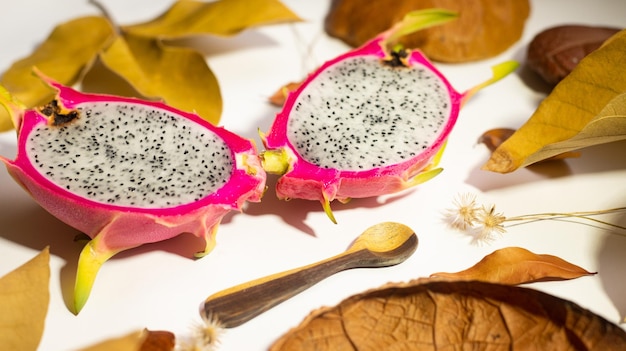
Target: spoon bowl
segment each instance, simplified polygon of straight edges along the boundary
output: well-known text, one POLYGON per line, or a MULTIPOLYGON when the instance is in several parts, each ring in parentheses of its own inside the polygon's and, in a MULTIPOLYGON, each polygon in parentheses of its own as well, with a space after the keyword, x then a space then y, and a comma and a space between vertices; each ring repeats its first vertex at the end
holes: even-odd
POLYGON ((393 222, 383 222, 367 228, 353 243, 345 252, 327 259, 302 267, 275 274, 235 286, 211 295, 206 299, 201 307, 201 315, 208 320, 213 320, 217 319, 222 327, 229 328, 238 326, 308 288, 331 275, 344 270, 354 268, 367 268, 391 266, 403 262, 414 253, 419 242, 414 231, 405 225, 393 222))
POLYGON ((365 249, 372 252, 383 253, 392 252, 404 245, 412 236, 416 236, 413 230, 406 225, 394 222, 383 222, 374 225, 368 228, 360 235, 356 239, 347 251, 365 249))

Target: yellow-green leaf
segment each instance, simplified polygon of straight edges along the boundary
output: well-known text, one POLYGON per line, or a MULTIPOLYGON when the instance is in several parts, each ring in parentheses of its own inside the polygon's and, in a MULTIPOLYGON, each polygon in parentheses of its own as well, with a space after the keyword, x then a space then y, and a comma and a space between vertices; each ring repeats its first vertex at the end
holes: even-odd
POLYGON ((3 350, 11 350, 22 351, 37 350, 44 328, 44 324, 49 302, 49 282, 50 278, 49 257, 49 249, 45 248, 42 252, 32 259, 0 279, 0 327, 0 345, 3 350))
POLYGON ((151 21, 135 25, 122 27, 124 31, 147 36, 165 38, 174 38, 202 34, 210 34, 224 36, 233 35, 249 27, 267 24, 300 20, 299 17, 277 0, 224 0, 211 2, 186 0, 177 1, 162 15, 151 21))
POLYGON ((623 72, 626 59, 626 30, 622 30, 604 43, 604 45, 584 58, 570 74, 559 83, 523 126, 493 152, 491 157, 483 168, 495 172, 506 173, 564 152, 602 143, 625 139, 624 129, 626 114, 625 93, 626 95, 626 76, 623 72))
MULTIPOLYGON (((75 19, 56 26, 46 40, 34 50, 32 54, 16 62, 4 73, 0 82, 13 96, 29 108, 48 102, 55 92, 46 86, 31 72, 34 65, 48 76, 65 85, 71 85, 77 82, 89 67, 99 52, 110 40, 114 34, 114 30, 108 20, 102 17, 89 16, 75 19)), ((9 114, 4 109, 0 109, 0 131, 11 130, 13 126, 9 114)))
POLYGON ((143 37, 127 33, 119 37, 99 56, 104 65, 113 72, 120 76, 133 86, 140 94, 148 98, 164 100, 167 104, 188 112, 195 112, 205 119, 215 124, 219 121, 222 109, 221 94, 217 80, 207 64, 204 57, 196 51, 188 48, 167 46, 158 39, 143 37))

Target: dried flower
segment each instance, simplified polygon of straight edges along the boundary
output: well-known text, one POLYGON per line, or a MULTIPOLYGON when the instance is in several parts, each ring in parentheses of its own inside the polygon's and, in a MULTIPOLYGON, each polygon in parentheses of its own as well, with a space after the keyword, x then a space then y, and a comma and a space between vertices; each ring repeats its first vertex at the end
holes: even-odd
POLYGON ((476 203, 476 195, 471 193, 463 193, 454 198, 453 203, 456 208, 450 209, 445 213, 451 227, 462 230, 465 230, 474 226, 477 219, 477 212, 480 210, 476 203))
POLYGON ((575 218, 589 221, 611 228, 626 231, 626 227, 614 224, 591 217, 593 216, 617 212, 626 210, 626 207, 621 207, 604 210, 561 213, 543 213, 533 214, 511 217, 506 217, 501 213, 496 212, 495 205, 488 206, 480 205, 476 202, 476 195, 469 193, 462 193, 453 199, 454 208, 446 210, 445 218, 451 227, 470 234, 473 238, 472 242, 478 244, 489 243, 493 241, 496 235, 500 235, 506 232, 505 226, 505 222, 526 222, 550 219, 554 220, 566 218, 575 218))
POLYGON ((503 224, 506 220, 505 216, 495 211, 495 205, 493 205, 488 209, 483 205, 477 213, 478 221, 481 225, 480 229, 475 236, 474 241, 479 244, 484 243, 489 243, 495 239, 493 235, 501 235, 506 231, 503 226, 503 224))
POLYGON ((187 338, 180 341, 176 349, 178 351, 215 351, 219 345, 221 335, 223 334, 225 330, 217 318, 213 316, 206 316, 201 323, 193 323, 191 335, 187 338))

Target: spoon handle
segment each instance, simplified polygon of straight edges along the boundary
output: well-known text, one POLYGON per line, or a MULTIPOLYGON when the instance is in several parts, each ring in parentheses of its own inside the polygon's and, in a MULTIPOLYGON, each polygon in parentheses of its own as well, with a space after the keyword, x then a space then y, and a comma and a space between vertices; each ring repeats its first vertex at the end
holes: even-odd
POLYGON ((346 269, 357 267, 365 260, 371 259, 372 254, 366 250, 348 251, 333 257, 305 266, 278 273, 257 279, 223 290, 208 297, 205 301, 203 306, 205 317, 217 319, 223 328, 232 328, 242 324, 282 302, 294 296, 331 275, 346 269))

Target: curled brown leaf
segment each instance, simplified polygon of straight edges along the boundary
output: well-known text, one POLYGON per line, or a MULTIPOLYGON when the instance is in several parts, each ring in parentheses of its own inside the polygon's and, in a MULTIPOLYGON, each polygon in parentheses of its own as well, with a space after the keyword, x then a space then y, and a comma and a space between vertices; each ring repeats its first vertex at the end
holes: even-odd
POLYGON ((521 247, 507 247, 496 251, 486 256, 475 265, 465 270, 454 273, 441 272, 432 274, 430 278, 454 280, 474 280, 511 285, 515 285, 539 281, 572 279, 595 274, 556 256, 544 254, 536 254, 521 247))

